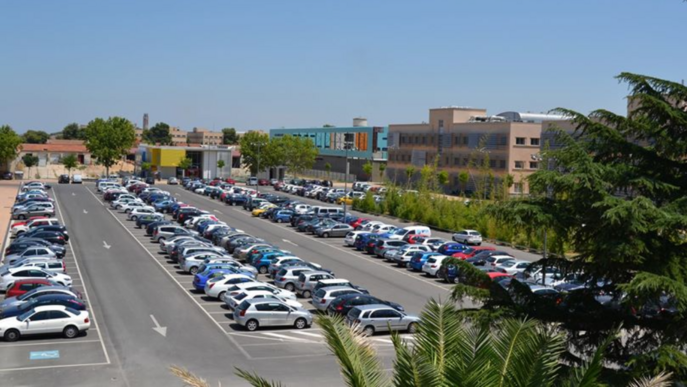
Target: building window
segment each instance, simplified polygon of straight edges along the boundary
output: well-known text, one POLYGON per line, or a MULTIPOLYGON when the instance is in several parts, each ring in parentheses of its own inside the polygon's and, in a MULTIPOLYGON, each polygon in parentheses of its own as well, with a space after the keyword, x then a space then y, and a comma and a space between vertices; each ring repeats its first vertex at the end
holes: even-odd
POLYGON ((457 166, 461 165, 459 163, 459 159, 460 158, 456 157, 454 159, 453 165, 457 166))
POLYGON ((468 164, 468 158, 463 158, 462 162, 463 166, 467 166, 468 164))
POLYGON ((529 168, 532 169, 538 169, 539 167, 539 163, 535 161, 530 161, 529 164, 529 168))
POLYGON ((516 137, 516 145, 525 145, 526 143, 526 138, 522 137, 516 137))
POLYGON ((507 146, 508 137, 506 136, 501 136, 500 140, 500 144, 505 146, 506 144, 507 146))
POLYGON ((423 145, 426 144, 427 137, 426 136, 422 136, 422 143, 423 145))
POLYGON ((467 145, 468 143, 468 138, 467 136, 463 136, 462 138, 463 142, 462 140, 463 145, 467 145))
POLYGON ((491 168, 495 168, 496 166, 496 160, 489 160, 489 167, 491 168))
POLYGON ((499 168, 501 169, 505 169, 506 167, 506 160, 500 160, 499 163, 499 168))
POLYGON ((538 138, 530 138, 530 145, 533 146, 539 146, 540 144, 540 139, 538 138))
POLYGON ((444 126, 444 121, 442 120, 438 120, 438 126, 441 130, 444 126))
POLYGON ((513 168, 518 169, 523 169, 524 167, 524 161, 515 161, 515 167, 513 168))
POLYGON ((514 192, 517 193, 523 193, 523 183, 519 182, 514 184, 514 192))

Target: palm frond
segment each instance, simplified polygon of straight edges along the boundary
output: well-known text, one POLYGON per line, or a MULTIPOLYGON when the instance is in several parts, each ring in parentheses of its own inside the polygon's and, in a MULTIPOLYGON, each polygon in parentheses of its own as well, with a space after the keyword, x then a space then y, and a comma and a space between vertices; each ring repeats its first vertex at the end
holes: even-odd
POLYGON ((670 379, 672 375, 669 373, 661 373, 652 378, 644 377, 634 380, 630 383, 628 387, 669 387, 673 385, 670 379))
POLYGON ((613 340, 615 340, 617 336, 617 332, 608 336, 597 349, 593 357, 581 367, 573 369, 573 371, 569 378, 564 385, 567 387, 597 387, 601 385, 598 380, 603 368, 603 363, 604 353, 613 340))
POLYGON ((341 369, 342 375, 346 384, 351 387, 384 387, 390 384, 386 374, 381 365, 371 342, 357 329, 350 328, 344 324, 342 318, 338 316, 318 316, 317 321, 322 329, 328 347, 336 357, 341 369))
POLYGON ((411 387, 424 386, 429 387, 438 386, 441 379, 437 374, 437 370, 427 362, 425 356, 417 351, 412 351, 405 342, 404 343, 398 334, 393 334, 392 339, 397 357, 394 361, 394 387, 411 387))
POLYGON ((197 376, 189 371, 185 368, 174 365, 169 367, 172 374, 183 381, 187 387, 210 387, 210 384, 205 380, 197 376))
POLYGON ((254 387, 282 387, 282 383, 267 380, 257 375, 258 374, 248 372, 241 369, 236 368, 235 374, 248 382, 254 387))

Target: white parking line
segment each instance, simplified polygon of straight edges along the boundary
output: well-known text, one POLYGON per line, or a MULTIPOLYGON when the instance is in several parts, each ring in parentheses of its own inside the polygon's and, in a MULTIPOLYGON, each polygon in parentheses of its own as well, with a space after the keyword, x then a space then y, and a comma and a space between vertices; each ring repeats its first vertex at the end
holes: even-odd
POLYGON ((315 343, 319 344, 321 342, 304 339, 279 334, 271 332, 262 332, 263 335, 268 335, 266 336, 274 337, 297 342, 308 343, 315 343))
MULTIPOLYGON (((79 277, 83 280, 83 276, 80 269, 74 248, 73 247, 71 237, 68 243, 72 256, 74 259, 74 263, 79 277)), ((108 352, 104 343, 100 329, 97 329, 98 336, 100 340, 105 356, 106 360, 106 364, 111 364, 108 352)), ((62 222, 66 221, 65 220, 59 204, 57 192, 55 190, 54 197, 56 207, 60 215, 62 222)), ((86 301, 88 305, 92 305, 84 281, 83 285, 83 293, 86 301)), ((94 325, 99 328, 97 320, 95 316, 95 312, 92 308, 90 314, 93 320, 94 325)))
POLYGON ((43 346, 48 347, 46 346, 61 345, 73 344, 88 343, 95 343, 101 340, 87 340, 75 341, 71 340, 69 341, 59 341, 55 342, 51 341, 47 341, 31 343, 13 344, 6 344, 0 345, 0 349, 4 348, 13 347, 20 347, 39 346, 43 346))
POLYGON ((46 366, 24 367, 0 369, 0 372, 23 371, 26 370, 47 369, 60 368, 81 367, 94 366, 107 365, 111 363, 107 362, 103 362, 101 363, 86 363, 78 364, 56 365, 46 366))
MULTIPOLYGON (((108 211, 113 218, 123 227, 125 231, 131 235, 136 241, 161 268, 166 269, 164 270, 193 302, 200 307, 200 308, 215 325, 225 333, 226 332, 219 322, 214 319, 201 305, 183 285, 176 281, 169 271, 167 271, 165 266, 156 259, 152 252, 145 247, 125 225, 118 219, 116 215, 108 211)), ((252 358, 245 349, 238 344, 234 339, 228 336, 228 338, 247 359, 251 360, 252 358)), ((93 196, 104 206, 100 200, 90 189, 86 188, 91 195, 93 196)))
POLYGON ((304 335, 317 338, 323 338, 323 336, 319 334, 317 334, 301 331, 294 331, 291 333, 301 334, 299 335, 304 335))

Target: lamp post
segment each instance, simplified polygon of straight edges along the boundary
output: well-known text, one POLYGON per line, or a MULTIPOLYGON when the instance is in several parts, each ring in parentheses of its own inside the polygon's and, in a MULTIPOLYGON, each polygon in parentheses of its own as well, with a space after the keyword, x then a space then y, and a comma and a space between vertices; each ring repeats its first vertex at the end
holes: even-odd
MULTIPOLYGON (((547 227, 545 226, 543 230, 543 243, 542 256, 543 260, 542 269, 542 285, 546 286, 546 261, 548 257, 547 246, 548 242, 547 235, 547 227)), ((547 190, 546 195, 547 200, 551 200, 552 196, 552 188, 550 184, 548 184, 546 190, 547 190)), ((544 160, 541 154, 533 154, 532 159, 540 162, 544 160)), ((546 157, 547 166, 547 170, 551 170, 551 164, 552 158, 546 157)))
POLYGON ((348 133, 344 133, 344 137, 345 159, 345 165, 344 188, 344 197, 343 204, 344 222, 346 219, 347 201, 345 196, 347 193, 347 182, 349 171, 349 165, 348 154, 349 146, 348 142, 346 138, 348 133))

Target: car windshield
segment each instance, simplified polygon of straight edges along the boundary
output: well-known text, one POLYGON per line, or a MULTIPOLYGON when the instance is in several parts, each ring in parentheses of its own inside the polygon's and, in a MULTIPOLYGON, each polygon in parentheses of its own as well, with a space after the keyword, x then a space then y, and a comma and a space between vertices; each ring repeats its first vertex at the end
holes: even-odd
POLYGON ((17 320, 22 321, 23 321, 30 317, 34 312, 34 310, 32 309, 30 310, 25 312, 17 316, 17 320))
POLYGON ((247 293, 242 293, 238 295, 234 298, 239 301, 242 300, 247 297, 247 293))
POLYGON ((394 233, 396 235, 403 235, 407 232, 406 231, 405 229, 397 229, 399 230, 395 230, 394 233))

